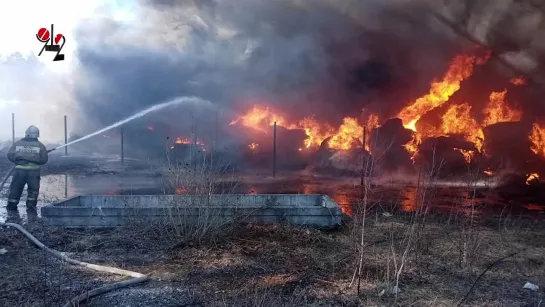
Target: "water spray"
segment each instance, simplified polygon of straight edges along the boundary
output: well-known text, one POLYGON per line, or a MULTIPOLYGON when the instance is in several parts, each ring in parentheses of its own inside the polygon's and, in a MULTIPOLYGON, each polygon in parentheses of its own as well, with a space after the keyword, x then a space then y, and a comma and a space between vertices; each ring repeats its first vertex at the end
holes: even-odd
MULTIPOLYGON (((150 280, 149 276, 136 272, 109 267, 83 262, 69 258, 64 254, 50 248, 39 241, 20 225, 13 223, 6 223, 0 222, 0 226, 5 226, 12 227, 18 230, 34 243, 39 248, 66 262, 98 271, 132 277, 131 279, 100 287, 87 292, 72 299, 63 307, 75 306, 88 299, 116 289, 144 282, 150 280)), ((132 116, 78 139, 60 146, 47 150, 48 153, 53 151, 90 138, 97 135, 152 112, 162 109, 169 106, 193 102, 197 103, 212 104, 197 97, 180 97, 151 107, 137 113, 132 116)), ((7 180, 15 170, 15 166, 10 169, 0 185, 0 192, 1 192, 7 180)))
POLYGON ((52 149, 50 151, 63 148, 70 145, 74 144, 100 134, 117 127, 122 125, 128 122, 141 117, 151 112, 154 112, 167 107, 181 104, 196 103, 211 105, 210 102, 194 96, 188 97, 179 97, 171 100, 151 107, 141 111, 127 118, 117 122, 111 125, 75 140, 52 149))
MULTIPOLYGON (((191 103, 195 104, 212 105, 209 101, 193 96, 185 96, 183 97, 178 97, 160 104, 155 105, 139 112, 129 117, 124 119, 104 128, 89 134, 78 139, 70 142, 48 150, 48 153, 68 146, 82 141, 90 138, 122 125, 133 120, 141 117, 149 113, 157 111, 167 107, 182 104, 187 104, 191 103)), ((10 169, 7 175, 3 179, 1 184, 0 182, 0 193, 1 193, 8 178, 11 176, 15 169, 15 166, 10 169)))

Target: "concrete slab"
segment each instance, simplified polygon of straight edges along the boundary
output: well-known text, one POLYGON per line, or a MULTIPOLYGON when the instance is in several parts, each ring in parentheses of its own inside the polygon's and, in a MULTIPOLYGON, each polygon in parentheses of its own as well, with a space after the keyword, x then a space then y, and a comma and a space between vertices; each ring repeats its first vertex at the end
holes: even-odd
POLYGON ((241 194, 228 194, 222 195, 96 195, 78 196, 41 207, 41 213, 44 223, 49 226, 66 227, 121 227, 139 221, 161 222, 174 221, 183 224, 194 222, 223 223, 238 220, 249 222, 269 224, 273 223, 286 222, 302 226, 307 226, 319 228, 333 228, 340 225, 342 216, 341 207, 327 195, 313 194, 259 194, 255 195, 241 194))

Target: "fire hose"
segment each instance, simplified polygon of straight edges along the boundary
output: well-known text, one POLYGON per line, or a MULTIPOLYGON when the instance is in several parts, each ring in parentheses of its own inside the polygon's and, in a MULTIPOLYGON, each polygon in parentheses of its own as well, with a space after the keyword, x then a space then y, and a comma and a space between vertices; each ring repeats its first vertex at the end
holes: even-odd
POLYGON ((15 169, 15 165, 14 167, 12 167, 8 173, 4 178, 0 185, 0 192, 3 191, 3 188, 8 178, 11 176, 15 169))
MULTIPOLYGON (((97 271, 132 277, 132 279, 122 281, 90 290, 72 299, 62 307, 74 307, 89 299, 111 291, 150 280, 150 277, 146 275, 136 272, 105 266, 88 263, 72 259, 68 257, 64 254, 56 250, 50 248, 46 246, 20 225, 15 223, 8 223, 0 222, 0 226, 8 226, 16 229, 22 233, 38 247, 59 259, 68 263, 97 271)), ((0 192, 3 188, 5 183, 14 171, 15 167, 13 167, 4 178, 0 186, 0 192)), ((48 153, 56 149, 48 150, 48 153)))
POLYGON ((116 268, 112 267, 104 266, 83 262, 69 258, 64 254, 56 250, 47 247, 20 225, 15 223, 8 223, 0 222, 0 226, 7 226, 15 228, 25 235, 29 239, 38 247, 56 257, 71 264, 83 267, 97 271, 132 277, 132 279, 127 280, 108 285, 93 289, 72 299, 62 307, 72 307, 79 306, 79 303, 83 302, 93 297, 121 288, 144 282, 150 280, 149 276, 136 272, 116 268))

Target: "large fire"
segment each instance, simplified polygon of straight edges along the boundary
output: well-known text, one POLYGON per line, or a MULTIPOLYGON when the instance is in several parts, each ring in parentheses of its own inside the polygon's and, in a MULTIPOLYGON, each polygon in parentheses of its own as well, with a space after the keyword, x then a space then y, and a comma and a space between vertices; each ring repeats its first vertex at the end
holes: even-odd
POLYGON ((463 80, 472 75, 473 69, 476 59, 474 56, 460 55, 455 57, 450 66, 442 81, 433 81, 429 93, 419 98, 414 102, 406 107, 396 116, 402 120, 405 127, 414 131, 416 131, 416 124, 423 115, 447 102, 452 95, 460 89, 463 80))
MULTIPOLYGON (((448 136, 465 141, 474 145, 452 149, 461 152, 469 164, 477 153, 484 153, 485 137, 485 127, 499 123, 520 122, 524 114, 513 102, 507 100, 508 88, 491 92, 488 96, 488 101, 480 105, 485 107, 475 108, 473 101, 451 101, 451 97, 461 89, 464 81, 471 77, 476 66, 487 64, 489 53, 483 57, 466 54, 462 54, 454 57, 443 77, 432 81, 428 92, 406 105, 395 117, 400 119, 404 128, 410 130, 413 136, 412 141, 404 145, 414 161, 423 140, 432 137, 448 136), (435 122, 427 118, 435 117, 435 122)), ((289 129, 299 129, 305 131, 306 137, 303 143, 298 145, 299 149, 323 146, 339 151, 344 151, 364 145, 367 151, 372 152, 369 143, 371 131, 380 126, 378 115, 370 113, 360 118, 346 116, 337 128, 330 123, 318 121, 314 116, 294 120, 264 104, 255 104, 247 113, 232 121, 229 125, 241 125, 265 133, 271 133, 273 124, 289 129)), ((535 123, 529 137, 533 152, 545 158, 545 126, 535 123)), ((522 77, 516 77, 508 81, 509 86, 524 86, 528 82, 522 77)), ((247 145, 252 151, 258 147, 257 142, 247 145)))
MULTIPOLYGON (((471 117, 469 105, 453 105, 444 113, 442 126, 423 133, 417 130, 416 124, 424 114, 448 102, 449 98, 460 89, 462 81, 472 75, 474 64, 482 64, 487 59, 479 59, 475 56, 465 55, 459 55, 454 58, 447 72, 441 81, 433 80, 429 93, 417 99, 406 107, 396 116, 402 120, 405 127, 415 132, 413 141, 405 146, 408 151, 414 155, 421 140, 427 137, 451 134, 467 134, 468 139, 476 144, 477 149, 481 150, 483 135, 481 128, 475 120, 471 117)), ((230 123, 232 125, 239 124, 264 132, 271 131, 268 127, 275 123, 288 129, 303 129, 307 136, 304 146, 308 148, 312 146, 320 146, 326 138, 330 138, 327 147, 338 150, 348 150, 356 144, 363 142, 364 127, 369 131, 379 126, 379 117, 373 113, 366 117, 364 125, 357 118, 345 117, 341 126, 337 129, 326 123, 320 123, 310 116, 299 121, 289 122, 286 117, 275 112, 268 106, 254 105, 252 109, 244 115, 230 123)), ((369 136, 365 140, 365 149, 370 151, 369 136)), ((494 102, 504 97, 500 95, 494 102)), ((497 108, 494 104, 491 108, 497 108)))
MULTIPOLYGON (((312 117, 308 117, 296 122, 288 122, 285 117, 274 112, 270 107, 258 105, 254 105, 252 109, 244 115, 231 122, 230 125, 241 124, 245 126, 262 132, 267 133, 274 124, 290 129, 299 129, 304 130, 307 137, 304 142, 303 146, 307 148, 320 146, 324 140, 330 137, 328 144, 329 148, 340 150, 347 150, 352 147, 354 141, 363 142, 364 127, 360 124, 356 118, 349 117, 343 118, 343 124, 337 129, 326 123, 321 123, 312 117)), ((378 127, 378 117, 372 114, 367 117, 366 126, 367 132, 372 129, 378 127)), ((368 141, 366 138, 366 148, 369 149, 368 141)), ((250 144, 249 147, 255 149, 254 145, 250 144)))

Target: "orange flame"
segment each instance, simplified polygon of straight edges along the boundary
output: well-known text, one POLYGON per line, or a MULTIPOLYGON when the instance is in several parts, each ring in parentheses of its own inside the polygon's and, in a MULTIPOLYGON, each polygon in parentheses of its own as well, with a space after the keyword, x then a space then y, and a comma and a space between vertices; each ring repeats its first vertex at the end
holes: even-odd
POLYGON ((372 130, 378 127, 379 127, 379 118, 377 115, 371 114, 368 119, 366 124, 367 132, 366 138, 365 141, 365 150, 369 152, 370 152, 370 132, 372 132, 372 130))
POLYGON ((328 144, 330 148, 338 150, 348 150, 352 147, 352 143, 356 140, 360 140, 363 139, 363 128, 359 124, 355 118, 347 117, 343 119, 343 124, 339 128, 338 132, 329 140, 328 144))
POLYGON ((175 193, 177 195, 185 194, 187 191, 187 189, 181 186, 180 186, 176 188, 175 193))
POLYGON ((404 145, 405 148, 410 155, 413 162, 414 164, 416 156, 418 150, 418 146, 421 142, 420 134, 416 132, 413 132, 413 136, 412 140, 408 143, 404 145))
POLYGON ((190 144, 192 143, 189 139, 185 138, 177 137, 174 143, 177 144, 190 144))
POLYGON ((332 135, 328 143, 329 148, 340 150, 347 150, 351 149, 354 142, 359 143, 363 142, 363 137, 364 127, 365 126, 367 133, 365 140, 365 150, 370 151, 370 132, 379 126, 379 119, 377 115, 371 114, 370 113, 364 126, 359 124, 357 118, 347 117, 343 118, 343 122, 335 134, 332 135))
MULTIPOLYGON (((484 142, 484 135, 483 128, 496 123, 521 121, 522 112, 506 103, 507 89, 490 94, 488 103, 483 110, 482 121, 477 121, 472 113, 472 106, 468 103, 449 105, 440 116, 440 124, 432 127, 416 125, 423 115, 448 103, 450 98, 461 88, 462 82, 472 75, 475 65, 482 65, 489 59, 490 53, 480 58, 470 55, 457 55, 451 62, 447 71, 441 80, 434 80, 431 84, 427 94, 419 98, 401 110, 397 116, 402 122, 404 127, 413 131, 413 140, 404 146, 414 159, 419 145, 424 138, 446 135, 459 135, 475 145, 475 150, 455 149, 463 154, 468 163, 472 160, 476 152, 482 152, 484 142)), ((363 130, 366 126, 369 132, 379 126, 378 116, 370 114, 365 122, 352 117, 345 117, 337 130, 326 123, 321 123, 311 116, 300 121, 288 122, 285 117, 273 112, 270 108, 256 105, 248 113, 233 121, 231 125, 239 123, 243 125, 267 133, 271 130, 267 127, 275 123, 288 129, 303 129, 307 137, 303 143, 306 148, 320 146, 325 139, 329 138, 327 145, 331 148, 338 150, 348 150, 357 144, 361 144, 363 136, 363 130)), ((534 125, 530 138, 533 145, 531 150, 545 157, 545 128, 534 125)), ((526 80, 521 77, 510 80, 511 84, 520 85, 526 84, 526 80)), ((369 137, 367 137, 364 145, 366 150, 370 152, 369 137)))
POLYGON ((319 146, 323 140, 330 134, 333 129, 327 125, 322 125, 311 117, 303 119, 297 124, 288 123, 285 117, 277 114, 268 107, 258 105, 254 105, 252 109, 247 112, 246 114, 231 122, 230 125, 241 124, 246 127, 254 129, 267 134, 270 130, 269 127, 274 125, 275 121, 278 126, 281 126, 290 129, 303 129, 307 135, 307 139, 305 141, 304 147, 319 146))
POLYGON ((251 128, 264 132, 268 131, 267 127, 272 125, 276 122, 278 126, 286 126, 286 120, 282 116, 278 115, 272 111, 269 107, 265 107, 258 105, 254 105, 252 109, 249 112, 237 119, 232 121, 229 125, 234 125, 240 123, 245 126, 251 128))
POLYGON ((530 185, 532 181, 539 181, 539 175, 536 173, 532 173, 530 174, 526 174, 527 177, 526 182, 527 185, 530 185))
POLYGON ((304 129, 308 139, 305 140, 305 147, 308 148, 312 146, 320 146, 323 141, 328 137, 334 133, 334 129, 328 124, 322 124, 317 121, 313 118, 305 118, 299 122, 298 126, 300 129, 304 129))
MULTIPOLYGON (((490 93, 489 102, 483 111, 485 117, 482 125, 475 120, 471 113, 472 107, 467 103, 450 106, 441 118, 442 122, 441 127, 429 127, 424 133, 426 137, 454 134, 463 135, 466 141, 472 142, 480 153, 484 143, 484 136, 483 127, 493 124, 503 122, 511 122, 520 121, 522 116, 522 112, 507 105, 505 101, 505 97, 507 90, 490 93)), ((458 149, 464 156, 467 162, 471 161, 475 153, 471 151, 458 149)), ((414 144, 409 144, 409 148, 414 150, 414 144)))
MULTIPOLYGON (((187 138, 177 137, 174 143, 177 144, 191 144, 194 142, 187 138)), ((204 146, 205 145, 201 142, 197 140, 196 143, 198 145, 204 146)))
POLYGON ((433 81, 430 90, 428 94, 419 98, 413 103, 401 110, 401 112, 396 116, 401 119, 405 127, 414 131, 416 131, 416 123, 421 117, 421 116, 448 101, 451 96, 460 89, 461 82, 472 74, 474 65, 477 57, 466 55, 458 55, 452 61, 449 68, 442 81, 433 81))
POLYGON ((463 155, 466 162, 467 163, 471 163, 472 160, 474 155, 474 152, 469 150, 459 149, 455 149, 458 150, 463 155))
POLYGON ((510 83, 518 86, 522 85, 526 85, 527 84, 527 80, 524 77, 520 76, 522 77, 512 78, 510 81, 510 83))
POLYGON ((480 126, 471 115, 471 106, 467 103, 457 105, 452 105, 442 117, 442 134, 459 134, 464 135, 466 140, 475 144, 476 148, 480 151, 482 147, 484 138, 484 133, 480 126))
MULTIPOLYGON (((418 146, 424 137, 437 136, 447 133, 451 130, 461 130, 456 128, 452 129, 448 128, 452 114, 449 114, 449 111, 452 113, 465 110, 450 110, 443 116, 443 126, 438 129, 432 129, 421 136, 421 131, 417 131, 416 124, 423 115, 447 102, 453 94, 461 88, 461 82, 473 74, 474 64, 483 64, 488 58, 477 59, 475 56, 465 55, 457 55, 451 62, 448 70, 441 81, 434 80, 431 85, 429 92, 401 110, 397 116, 401 119, 405 128, 414 131, 413 138, 405 147, 410 154, 414 164, 418 146), (448 121, 445 126, 445 119, 448 121)), ((466 119, 465 125, 474 125, 470 120, 466 119)))
MULTIPOLYGON (((230 125, 240 124, 247 127, 266 133, 271 130, 269 128, 276 121, 277 125, 290 129, 300 129, 304 130, 307 137, 304 141, 304 148, 317 147, 321 145, 325 139, 331 137, 328 146, 333 149, 340 150, 349 150, 354 142, 361 142, 363 135, 363 126, 359 124, 357 119, 349 117, 343 118, 343 124, 336 130, 330 125, 326 123, 320 123, 313 117, 307 117, 295 123, 288 122, 285 117, 274 112, 270 108, 262 106, 256 105, 246 113, 246 114, 231 122, 230 125)), ((368 117, 366 125, 369 131, 374 128, 378 127, 378 116, 372 114, 368 117)), ((369 150, 368 137, 366 143, 367 150, 369 150)), ((299 151, 304 150, 301 147, 299 151)))
POLYGON ((259 147, 259 144, 255 143, 251 143, 251 144, 247 146, 252 150, 258 149, 256 148, 259 147))
POLYGON ((532 145, 531 144, 531 149, 535 154, 540 156, 545 157, 545 127, 544 127, 537 123, 533 123, 532 130, 529 136, 529 140, 531 141, 532 145))
POLYGON ((485 127, 486 126, 502 122, 516 122, 521 120, 522 116, 522 112, 519 110, 510 108, 505 101, 505 96, 507 92, 507 88, 501 92, 494 92, 490 94, 489 101, 483 112, 485 116, 485 119, 483 123, 485 127))
MULTIPOLYGON (((471 107, 467 102, 462 104, 451 105, 444 113, 441 118, 441 125, 436 127, 426 127, 423 134, 427 137, 435 137, 447 135, 460 135, 467 141, 473 143, 478 151, 481 151, 484 139, 484 133, 481 127, 471 115, 471 107)), ((466 162, 471 162, 475 153, 474 151, 462 149, 455 149, 464 155, 466 162)), ((410 148, 415 148, 415 144, 413 143, 410 148)))

